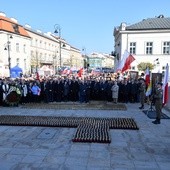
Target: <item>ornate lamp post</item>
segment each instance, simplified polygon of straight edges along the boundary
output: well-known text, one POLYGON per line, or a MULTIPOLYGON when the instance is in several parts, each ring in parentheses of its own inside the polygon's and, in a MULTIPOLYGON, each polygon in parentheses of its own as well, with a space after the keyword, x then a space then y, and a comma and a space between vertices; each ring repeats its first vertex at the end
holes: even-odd
POLYGON ((4 50, 7 50, 8 52, 8 65, 9 71, 9 75, 10 77, 11 63, 10 50, 11 50, 10 47, 10 43, 11 45, 10 39, 14 38, 12 36, 12 35, 7 34, 7 41, 6 46, 4 50))
POLYGON ((55 31, 54 32, 55 34, 59 34, 59 64, 60 70, 62 65, 61 56, 61 28, 59 24, 55 24, 54 27, 55 31))
POLYGON ((86 48, 84 46, 82 49, 83 53, 84 51, 84 56, 85 60, 83 61, 85 61, 84 65, 87 70, 88 73, 89 67, 89 58, 87 54, 86 56, 86 48))

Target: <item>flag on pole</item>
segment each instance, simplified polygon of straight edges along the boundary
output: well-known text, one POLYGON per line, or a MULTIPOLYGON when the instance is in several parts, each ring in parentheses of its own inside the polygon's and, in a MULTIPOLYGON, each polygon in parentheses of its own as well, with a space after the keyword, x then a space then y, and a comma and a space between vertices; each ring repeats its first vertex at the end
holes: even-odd
POLYGON ((152 82, 151 80, 147 88, 145 95, 147 96, 151 95, 152 91, 152 82))
POLYGON ((117 71, 121 70, 121 72, 123 72, 131 68, 130 67, 131 64, 135 59, 126 49, 123 55, 123 57, 118 67, 117 71))
POLYGON ((150 81, 150 72, 148 66, 147 69, 145 71, 145 83, 148 88, 150 81))
POLYGON ((166 68, 165 75, 164 73, 163 87, 163 105, 167 105, 166 104, 168 101, 168 85, 169 71, 169 66, 167 62, 166 68))
POLYGON ((39 80, 40 80, 39 74, 40 73, 36 72, 36 79, 39 80))
POLYGON ((78 70, 77 75, 78 73, 78 77, 81 77, 83 72, 83 68, 79 69, 81 70, 78 70))

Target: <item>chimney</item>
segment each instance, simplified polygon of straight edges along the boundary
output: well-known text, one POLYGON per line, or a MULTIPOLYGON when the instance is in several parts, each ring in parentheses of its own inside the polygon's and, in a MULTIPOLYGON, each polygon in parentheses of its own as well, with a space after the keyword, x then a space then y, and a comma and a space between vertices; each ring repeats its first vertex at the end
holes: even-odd
POLYGON ((10 18, 13 22, 18 23, 18 21, 14 18, 10 18))
POLYGON ((126 23, 121 23, 120 28, 120 30, 123 30, 121 31, 126 30, 126 23))
POLYGON ((0 12, 0 16, 6 17, 6 14, 4 12, 0 12))

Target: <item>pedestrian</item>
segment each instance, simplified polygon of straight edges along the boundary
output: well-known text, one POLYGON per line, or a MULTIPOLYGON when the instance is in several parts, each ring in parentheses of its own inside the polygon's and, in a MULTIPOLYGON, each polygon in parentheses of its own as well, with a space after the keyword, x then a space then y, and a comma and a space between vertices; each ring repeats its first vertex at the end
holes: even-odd
POLYGON ((144 79, 140 79, 140 83, 139 90, 140 99, 141 107, 140 105, 139 109, 144 109, 145 97, 146 87, 144 79))
POLYGON ((117 85, 117 81, 115 81, 114 84, 111 89, 112 93, 112 94, 113 101, 116 105, 118 100, 119 86, 117 85))
POLYGON ((3 87, 2 89, 3 82, 1 78, 0 80, 0 106, 4 105, 3 104, 3 87))
POLYGON ((155 99, 155 104, 156 116, 156 120, 152 121, 152 123, 156 124, 160 124, 160 122, 162 111, 162 104, 163 96, 162 83, 158 82, 160 83, 157 83, 157 84, 154 95, 153 94, 154 101, 155 99))
POLYGON ((39 86, 38 86, 36 82, 34 82, 32 88, 31 89, 33 97, 33 101, 34 103, 38 103, 39 99, 38 101, 38 98, 40 95, 41 90, 39 86))

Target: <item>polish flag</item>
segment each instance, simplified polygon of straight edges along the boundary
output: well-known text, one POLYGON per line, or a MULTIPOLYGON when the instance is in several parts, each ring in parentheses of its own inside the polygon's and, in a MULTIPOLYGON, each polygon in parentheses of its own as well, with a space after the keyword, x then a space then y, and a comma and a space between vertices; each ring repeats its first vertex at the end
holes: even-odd
POLYGON ((163 106, 167 104, 166 103, 168 102, 168 85, 169 71, 169 66, 167 62, 166 69, 164 76, 163 85, 163 106))
POLYGON ((145 95, 147 96, 151 95, 152 91, 152 82, 151 80, 147 88, 145 95))
POLYGON ((121 72, 123 72, 131 68, 130 67, 131 64, 135 59, 126 49, 123 55, 123 57, 119 65, 117 70, 121 70, 121 72))
POLYGON ((77 73, 79 78, 80 77, 81 77, 83 72, 83 68, 81 68, 77 73))
POLYGON ((40 73, 36 72, 36 79, 39 80, 40 80, 39 74, 40 73))
POLYGON ((145 83, 147 87, 148 87, 148 86, 150 82, 150 72, 148 66, 145 72, 145 83))
POLYGON ((62 72, 62 74, 67 74, 68 70, 68 68, 65 68, 62 72))
POLYGON ((68 69, 66 74, 69 74, 67 75, 72 74, 72 70, 70 69, 68 69))

